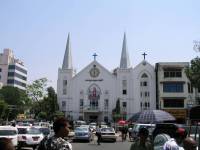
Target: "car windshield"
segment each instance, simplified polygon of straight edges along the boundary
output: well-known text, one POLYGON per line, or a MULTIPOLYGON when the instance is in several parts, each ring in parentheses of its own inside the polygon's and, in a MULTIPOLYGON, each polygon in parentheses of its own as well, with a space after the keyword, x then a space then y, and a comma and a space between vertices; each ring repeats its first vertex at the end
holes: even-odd
POLYGON ((75 131, 81 132, 79 131, 88 131, 88 128, 78 128, 80 127, 76 128, 75 131))
POLYGON ((41 134, 40 130, 35 128, 31 128, 27 130, 27 134, 41 134))
POLYGON ((102 127, 101 132, 114 132, 114 129, 112 128, 103 128, 102 127))
POLYGON ((42 128, 38 129, 41 130, 39 131, 46 135, 50 134, 50 129, 48 128, 42 128))
POLYGON ((4 136, 7 135, 5 136, 10 135, 16 135, 17 133, 17 131, 13 130, 0 130, 0 136, 4 136))
POLYGON ((25 128, 18 128, 18 134, 26 134, 27 133, 27 129, 25 128))

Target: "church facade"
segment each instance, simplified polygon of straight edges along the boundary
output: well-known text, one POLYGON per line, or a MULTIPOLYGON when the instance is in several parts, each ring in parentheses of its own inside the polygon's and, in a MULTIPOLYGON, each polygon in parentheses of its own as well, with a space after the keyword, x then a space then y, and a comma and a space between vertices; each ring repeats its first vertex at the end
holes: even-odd
POLYGON ((121 112, 120 114, 123 119, 127 119, 136 113, 142 110, 152 109, 156 109, 156 89, 155 68, 145 60, 145 54, 144 56, 144 60, 136 66, 132 68, 130 61, 128 52, 127 47, 126 35, 124 33, 121 56, 119 60, 120 65, 113 71, 110 71, 101 64, 96 60, 96 55, 94 55, 94 60, 79 72, 75 73, 72 63, 71 47, 70 42, 70 35, 68 35, 67 43, 62 67, 58 69, 57 94, 58 101, 60 110, 64 112, 67 117, 74 120, 82 119, 91 122, 99 122, 103 121, 108 122, 113 122, 113 116, 112 111, 116 106, 117 99, 120 103, 121 112))

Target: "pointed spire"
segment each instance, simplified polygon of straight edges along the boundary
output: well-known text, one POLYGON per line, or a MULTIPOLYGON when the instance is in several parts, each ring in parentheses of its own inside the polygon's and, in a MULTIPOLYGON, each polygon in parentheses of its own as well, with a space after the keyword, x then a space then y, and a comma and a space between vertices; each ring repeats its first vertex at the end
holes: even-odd
POLYGON ((68 33, 68 35, 66 47, 64 58, 63 62, 62 69, 72 69, 72 63, 71 48, 70 37, 70 33, 68 33))
POLYGON ((128 53, 127 46, 126 42, 127 44, 126 39, 126 33, 124 33, 123 43, 121 56, 120 67, 121 68, 129 68, 130 66, 129 54, 128 53))

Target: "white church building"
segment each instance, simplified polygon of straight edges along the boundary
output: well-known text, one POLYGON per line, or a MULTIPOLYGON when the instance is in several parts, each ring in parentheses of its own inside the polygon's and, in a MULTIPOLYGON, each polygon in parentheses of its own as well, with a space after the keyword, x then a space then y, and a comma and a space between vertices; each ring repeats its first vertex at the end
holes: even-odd
POLYGON ((145 52, 144 55, 144 60, 136 66, 132 67, 127 48, 126 34, 124 34, 123 42, 122 47, 121 58, 119 58, 119 66, 113 71, 111 71, 106 68, 96 60, 96 54, 94 54, 94 60, 79 72, 75 73, 72 63, 71 47, 70 42, 70 35, 68 35, 67 43, 62 67, 58 69, 57 94, 58 101, 60 110, 64 112, 65 116, 69 117, 74 120, 83 119, 89 122, 95 121, 98 122, 103 121, 108 122, 112 122, 112 111, 116 106, 116 102, 119 98, 120 102, 121 114, 122 118, 127 119, 136 113, 142 110, 151 109, 156 109, 156 89, 155 68, 145 60, 145 52))

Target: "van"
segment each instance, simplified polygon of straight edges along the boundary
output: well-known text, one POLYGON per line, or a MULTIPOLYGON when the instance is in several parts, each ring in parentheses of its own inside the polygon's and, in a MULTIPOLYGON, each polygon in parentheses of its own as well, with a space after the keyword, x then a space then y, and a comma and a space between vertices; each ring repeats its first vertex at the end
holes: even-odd
POLYGON ((18 143, 18 131, 16 127, 10 126, 0 126, 0 138, 6 138, 10 139, 15 147, 17 147, 18 143))

